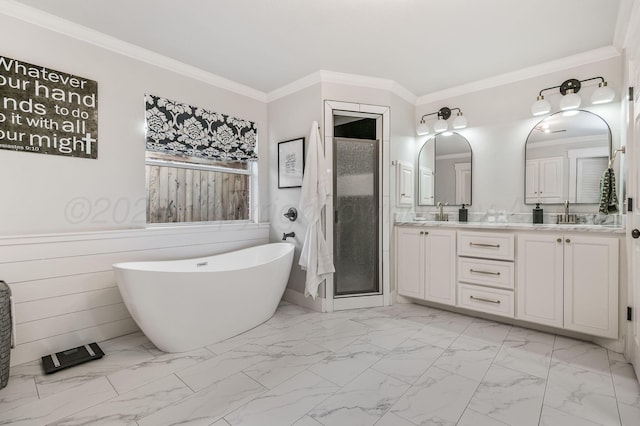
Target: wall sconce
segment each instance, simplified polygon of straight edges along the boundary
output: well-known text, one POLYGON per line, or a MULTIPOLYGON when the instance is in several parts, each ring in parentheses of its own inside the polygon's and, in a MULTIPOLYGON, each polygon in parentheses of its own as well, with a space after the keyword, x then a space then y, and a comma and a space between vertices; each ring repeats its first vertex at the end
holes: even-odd
POLYGON ((433 125, 434 134, 444 132, 448 129, 448 124, 447 120, 451 117, 452 111, 456 110, 458 111, 456 116, 452 122, 452 128, 456 130, 467 127, 467 119, 464 117, 460 108, 453 108, 443 107, 436 112, 425 114, 422 116, 416 130, 417 134, 421 136, 429 134, 430 130, 425 120, 427 116, 437 115, 437 120, 433 125))
POLYGON ((537 116, 546 114, 551 111, 551 104, 543 97, 543 92, 554 89, 558 89, 563 96, 559 105, 561 110, 565 111, 573 109, 577 109, 580 105, 582 100, 578 94, 584 82, 595 80, 601 80, 597 89, 592 93, 591 100, 591 104, 601 104, 611 102, 615 97, 615 92, 609 87, 603 77, 599 76, 582 80, 574 79, 569 79, 565 81, 560 85, 543 89, 540 91, 536 101, 531 107, 531 111, 532 115, 537 116))

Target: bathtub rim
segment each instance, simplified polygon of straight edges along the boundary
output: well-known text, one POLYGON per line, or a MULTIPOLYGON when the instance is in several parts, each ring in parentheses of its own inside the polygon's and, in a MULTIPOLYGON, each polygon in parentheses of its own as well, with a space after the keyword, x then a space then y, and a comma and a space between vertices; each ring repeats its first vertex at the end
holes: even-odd
POLYGON ((260 262, 245 266, 251 268, 267 264, 286 256, 291 252, 295 250, 295 244, 288 242, 271 242, 254 246, 203 256, 191 258, 164 260, 149 260, 125 262, 120 262, 112 264, 112 268, 124 270, 146 272, 181 273, 205 273, 231 271, 245 268, 211 269, 204 268, 202 269, 175 269, 171 270, 163 268, 142 268, 137 265, 170 265, 191 262, 196 263, 220 256, 235 254, 241 254, 246 251, 255 250, 263 247, 276 245, 287 248, 273 257, 269 257, 260 262))

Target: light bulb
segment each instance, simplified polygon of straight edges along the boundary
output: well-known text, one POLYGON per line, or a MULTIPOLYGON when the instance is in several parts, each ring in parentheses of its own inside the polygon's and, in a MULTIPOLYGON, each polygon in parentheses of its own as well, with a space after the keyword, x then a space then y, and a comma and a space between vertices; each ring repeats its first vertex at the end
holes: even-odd
POLYGON ((418 136, 426 135, 430 133, 430 130, 428 126, 424 121, 422 119, 417 127, 416 131, 418 136))
POLYGON ((454 120, 453 119, 452 125, 453 129, 461 129, 466 128, 468 123, 466 117, 464 116, 460 113, 458 113, 458 114, 454 120))
POLYGON ((537 116, 548 114, 551 110, 551 104, 541 95, 537 97, 537 101, 531 106, 531 111, 532 115, 537 116))
POLYGON ((581 97, 577 94, 572 91, 564 95, 560 102, 560 109, 564 111, 572 109, 576 109, 580 106, 581 102, 581 97))
POLYGON ((608 87, 606 82, 601 82, 599 86, 594 92, 591 97, 592 104, 602 104, 610 102, 615 98, 615 92, 609 87, 608 87))
POLYGON ((446 131, 448 129, 448 125, 446 121, 441 119, 438 119, 434 125, 434 132, 439 133, 446 131))

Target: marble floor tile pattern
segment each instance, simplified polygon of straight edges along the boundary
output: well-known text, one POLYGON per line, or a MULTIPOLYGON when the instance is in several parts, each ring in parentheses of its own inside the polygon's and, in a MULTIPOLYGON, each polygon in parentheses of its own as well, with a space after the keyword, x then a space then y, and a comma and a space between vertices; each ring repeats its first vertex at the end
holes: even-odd
POLYGON ((622 355, 591 343, 413 304, 321 314, 282 301, 275 315, 267 322, 239 336, 186 353, 170 354, 159 351, 141 332, 100 343, 106 357, 50 375, 43 375, 39 361, 11 367, 9 385, 0 391, 0 425, 82 425, 345 426, 419 426, 428 425, 487 426, 566 425, 640 426, 640 387, 632 367, 622 355))

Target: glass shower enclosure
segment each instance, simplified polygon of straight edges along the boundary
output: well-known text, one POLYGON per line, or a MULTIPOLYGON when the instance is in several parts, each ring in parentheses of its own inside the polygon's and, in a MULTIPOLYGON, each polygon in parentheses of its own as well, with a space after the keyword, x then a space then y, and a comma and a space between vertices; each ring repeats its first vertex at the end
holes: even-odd
POLYGON ((361 295, 381 294, 380 283, 380 247, 379 192, 380 146, 378 140, 335 137, 333 141, 334 199, 334 263, 336 270, 334 277, 334 297, 349 297, 361 295))

